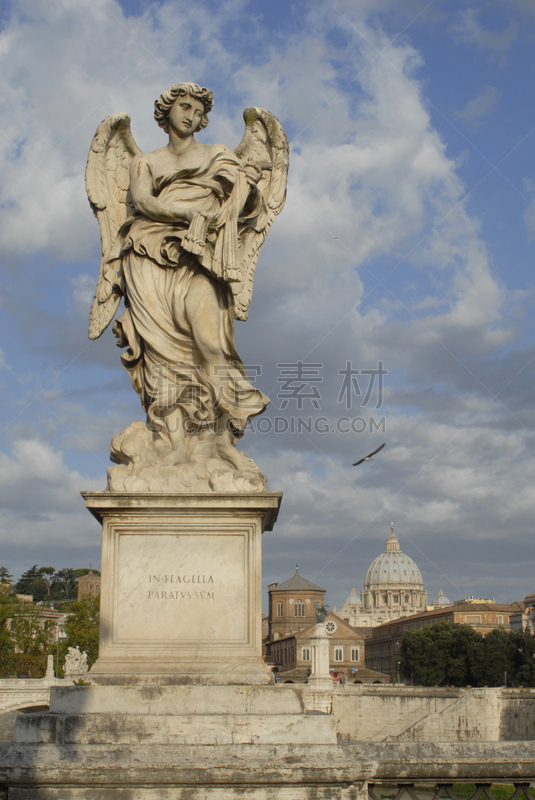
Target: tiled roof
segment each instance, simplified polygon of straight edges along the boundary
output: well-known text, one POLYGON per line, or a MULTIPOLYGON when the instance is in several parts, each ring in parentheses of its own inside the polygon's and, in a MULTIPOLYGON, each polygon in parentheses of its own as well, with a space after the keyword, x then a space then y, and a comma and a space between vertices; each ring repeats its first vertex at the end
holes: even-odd
POLYGON ((325 590, 308 580, 299 575, 297 567, 294 575, 283 583, 278 585, 271 589, 271 592, 288 591, 304 591, 309 590, 325 592, 325 590))

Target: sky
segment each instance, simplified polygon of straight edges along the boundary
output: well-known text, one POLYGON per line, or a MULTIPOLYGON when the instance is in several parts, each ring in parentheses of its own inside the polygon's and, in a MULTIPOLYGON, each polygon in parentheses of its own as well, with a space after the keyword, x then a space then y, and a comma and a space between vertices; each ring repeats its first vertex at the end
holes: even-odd
POLYGON ((0 4, 0 562, 17 577, 34 564, 62 567, 100 566, 100 529, 78 493, 105 488, 110 438, 144 414, 120 361, 111 328, 96 343, 87 339, 87 317, 99 270, 100 236, 83 188, 85 163, 94 130, 109 113, 128 111, 136 144, 146 153, 165 144, 165 135, 153 120, 153 101, 171 84, 190 79, 214 91, 214 108, 199 141, 237 146, 243 134, 242 109, 255 104, 280 118, 291 147, 287 202, 261 250, 248 322, 235 322, 237 350, 271 403, 240 443, 284 497, 276 528, 263 536, 263 584, 284 581, 299 563, 300 573, 327 590, 326 603, 340 607, 353 588, 360 592, 369 563, 382 551, 393 522, 402 550, 418 563, 431 601, 441 586, 451 601, 473 595, 510 603, 533 591, 535 496, 535 346, 533 265, 535 254, 535 7, 530 0, 313 0, 179 0, 161 3, 141 0, 4 0, 0 4), (386 446, 370 463, 351 465, 384 442, 386 446))

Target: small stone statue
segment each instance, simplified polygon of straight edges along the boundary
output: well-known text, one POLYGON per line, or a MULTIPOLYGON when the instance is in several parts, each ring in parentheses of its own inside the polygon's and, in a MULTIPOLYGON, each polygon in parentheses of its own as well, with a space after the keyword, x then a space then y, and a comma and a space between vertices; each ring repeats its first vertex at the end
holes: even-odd
POLYGON ((86 652, 80 652, 79 648, 69 647, 65 660, 64 671, 64 676, 67 678, 79 679, 84 677, 88 673, 87 656, 86 652))
POLYGON ((235 446, 250 419, 263 411, 269 399, 252 385, 234 345, 234 318, 246 321, 259 249, 285 201, 289 146, 282 126, 270 112, 253 106, 244 110, 245 134, 235 151, 222 144, 209 145, 196 141, 194 134, 206 127, 213 102, 212 92, 192 82, 171 85, 155 102, 155 120, 169 136, 169 143, 146 155, 140 151, 130 132, 130 117, 125 113, 110 114, 98 127, 87 159, 86 182, 88 197, 101 229, 101 268, 90 316, 89 338, 98 339, 113 319, 122 297, 126 309, 112 327, 120 348, 127 348, 121 358, 148 417, 146 422, 135 422, 112 439, 111 460, 118 464, 107 471, 109 491, 201 492, 206 491, 264 491, 268 483, 254 462, 235 446))
POLYGON ((329 605, 324 605, 320 606, 318 602, 314 602, 314 606, 316 610, 316 624, 325 622, 326 616, 329 609, 329 605))

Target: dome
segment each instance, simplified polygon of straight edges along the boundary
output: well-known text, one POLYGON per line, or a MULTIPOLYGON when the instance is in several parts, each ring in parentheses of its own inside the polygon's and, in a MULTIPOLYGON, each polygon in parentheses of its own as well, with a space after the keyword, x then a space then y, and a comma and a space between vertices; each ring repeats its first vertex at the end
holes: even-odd
POLYGON ((373 561, 367 572, 365 580, 365 590, 387 584, 401 584, 415 586, 423 590, 423 580, 419 569, 413 560, 401 552, 399 544, 392 524, 390 535, 386 543, 386 550, 373 561))
POLYGON ((433 601, 433 606, 439 607, 452 606, 450 601, 443 593, 442 588, 440 588, 437 597, 433 601))
POLYGON ((361 606, 361 599, 357 596, 354 588, 352 588, 350 596, 346 600, 343 607, 352 606, 361 606))

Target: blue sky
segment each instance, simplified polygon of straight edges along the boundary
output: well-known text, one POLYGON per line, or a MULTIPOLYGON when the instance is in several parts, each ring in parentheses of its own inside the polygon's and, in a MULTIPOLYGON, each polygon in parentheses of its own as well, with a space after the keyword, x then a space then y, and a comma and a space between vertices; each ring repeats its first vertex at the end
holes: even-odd
POLYGON ((16 576, 35 563, 77 567, 100 562, 100 531, 78 494, 83 489, 104 489, 110 437, 143 415, 109 330, 97 343, 87 340, 87 316, 98 273, 99 233, 85 196, 83 176, 91 136, 107 113, 128 111, 137 144, 146 152, 165 143, 152 117, 153 100, 172 83, 191 79, 214 90, 215 106, 201 140, 237 146, 243 133, 242 111, 248 104, 267 108, 281 119, 291 142, 291 161, 287 205, 272 229, 259 260, 249 322, 236 324, 237 347, 245 363, 262 369, 257 384, 271 399, 263 431, 249 431, 242 446, 285 497, 275 531, 264 535, 264 584, 287 579, 298 561, 301 573, 328 589, 327 603, 340 606, 353 587, 360 591, 369 562, 382 550, 393 520, 403 550, 418 562, 431 599, 441 586, 452 600, 472 594, 511 602, 532 591, 535 508, 533 266, 535 251, 535 56, 535 7, 527 0, 489 0, 469 4, 442 0, 318 0, 314 2, 115 2, 111 0, 21 0, 0 5, 1 318, 0 559, 16 576), (292 400, 281 410, 281 363, 318 363, 320 408, 292 400), (379 410, 375 390, 367 406, 353 393, 349 410, 338 401, 346 363, 355 369, 374 370, 380 361, 388 371, 379 410), (328 419, 328 432, 273 433, 295 417, 328 419), (388 444, 372 463, 353 469, 351 463, 384 441, 388 444), (364 419, 365 432, 341 433, 337 419, 364 419))

